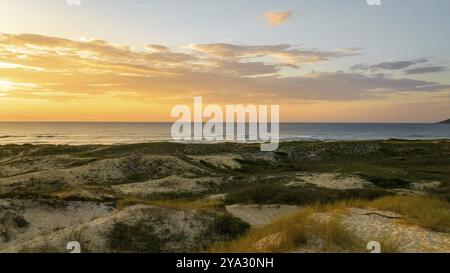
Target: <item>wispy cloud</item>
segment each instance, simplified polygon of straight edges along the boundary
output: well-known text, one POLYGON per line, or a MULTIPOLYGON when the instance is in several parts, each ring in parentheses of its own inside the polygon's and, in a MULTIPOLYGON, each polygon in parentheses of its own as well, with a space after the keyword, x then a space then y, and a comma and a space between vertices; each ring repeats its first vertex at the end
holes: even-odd
POLYGON ((438 73, 448 71, 448 67, 440 65, 432 65, 428 64, 429 59, 425 58, 418 59, 406 61, 399 61, 385 62, 371 65, 367 64, 359 64, 355 65, 350 68, 351 71, 370 71, 373 73, 377 73, 376 75, 385 75, 387 74, 377 72, 381 70, 388 71, 401 71, 408 75, 413 75, 434 73, 438 73))
POLYGON ((239 45, 231 44, 217 43, 215 44, 196 44, 189 46, 193 50, 215 58, 239 61, 270 57, 275 59, 275 63, 283 66, 287 64, 297 67, 302 64, 309 64, 333 60, 333 59, 361 55, 360 49, 356 48, 349 48, 330 51, 326 51, 314 49, 304 49, 292 46, 288 44, 268 45, 239 45))
POLYGON ((265 14, 267 22, 271 25, 273 26, 277 26, 285 23, 292 17, 293 13, 292 11, 283 11, 279 12, 275 11, 270 11, 265 14))
POLYGON ((404 61, 399 61, 385 62, 377 64, 372 65, 364 64, 359 64, 355 65, 350 69, 355 70, 369 70, 373 71, 384 70, 401 70, 412 66, 418 64, 425 63, 429 60, 425 59, 416 59, 418 60, 404 61))
POLYGON ((419 67, 405 70, 405 73, 409 75, 419 74, 436 73, 448 71, 448 67, 444 66, 421 66, 423 67, 419 67))

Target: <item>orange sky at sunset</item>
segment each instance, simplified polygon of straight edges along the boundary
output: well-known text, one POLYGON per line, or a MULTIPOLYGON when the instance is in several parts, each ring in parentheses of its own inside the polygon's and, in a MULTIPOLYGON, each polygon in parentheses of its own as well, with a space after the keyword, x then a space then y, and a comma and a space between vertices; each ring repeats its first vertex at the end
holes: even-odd
MULTIPOLYGON (((235 16, 242 28, 230 28, 225 23, 206 18, 193 19, 189 24, 193 32, 175 32, 174 27, 182 25, 175 22, 169 24, 158 9, 169 8, 162 2, 155 2, 154 6, 135 6, 112 1, 108 14, 96 21, 93 12, 107 8, 100 3, 85 3, 77 9, 48 0, 27 8, 11 2, 0 4, 0 14, 6 23, 0 27, 0 121, 174 121, 170 116, 171 108, 178 104, 192 104, 194 96, 203 96, 204 102, 214 104, 279 104, 281 108, 281 120, 287 122, 435 122, 450 117, 450 78, 443 44, 438 42, 438 33, 431 33, 435 38, 422 45, 408 44, 385 29, 385 35, 393 40, 391 44, 373 42, 369 34, 363 36, 355 25, 342 30, 335 43, 328 39, 330 34, 325 27, 319 37, 312 29, 301 29, 303 25, 314 20, 322 11, 309 2, 303 7, 311 13, 300 12, 290 1, 283 1, 278 10, 273 2, 260 10, 253 10, 248 6, 235 16), (165 21, 166 35, 152 22, 142 21, 144 27, 131 20, 121 24, 128 27, 128 32, 113 24, 111 20, 120 17, 120 7, 127 18, 155 14, 157 20, 165 21), (19 23, 10 13, 22 12, 30 19, 19 23), (78 28, 73 27, 75 15, 83 19, 78 28), (222 32, 237 37, 218 39, 222 32), (149 32, 148 36, 138 35, 143 29, 149 32), (41 17, 51 11, 56 11, 45 17, 41 17), (68 21, 61 20, 64 13, 68 21), (302 31, 292 35, 298 28, 302 31), (349 39, 356 36, 361 37, 355 40, 349 39), (209 28, 204 22, 212 23, 209 28)), ((374 12, 373 8, 362 4, 356 7, 364 13, 374 12)), ((376 10, 383 17, 389 5, 376 10)), ((172 10, 182 16, 182 7, 172 10)), ((233 8, 231 2, 218 4, 233 8)), ((414 33, 406 30, 404 34, 413 37, 414 33)), ((200 10, 191 10, 196 14, 202 14, 200 10)))

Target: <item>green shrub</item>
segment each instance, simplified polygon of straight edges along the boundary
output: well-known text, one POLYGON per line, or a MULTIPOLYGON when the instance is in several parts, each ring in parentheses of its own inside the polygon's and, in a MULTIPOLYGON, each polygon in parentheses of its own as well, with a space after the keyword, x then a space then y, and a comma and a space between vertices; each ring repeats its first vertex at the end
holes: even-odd
POLYGON ((349 199, 354 199, 373 200, 390 194, 384 190, 364 189, 338 190, 312 187, 289 187, 282 185, 266 185, 256 184, 228 194, 225 200, 225 204, 234 204, 238 203, 251 204, 277 204, 300 205, 306 205, 318 203, 327 203, 349 199))
POLYGON ((216 216, 212 224, 211 225, 210 229, 217 234, 225 237, 228 239, 233 239, 238 237, 246 233, 250 229, 250 225, 242 220, 231 215, 227 213, 223 213, 225 214, 220 214, 216 216))
POLYGON ((113 251, 120 252, 147 253, 158 253, 162 251, 165 241, 159 237, 152 224, 147 223, 144 221, 140 221, 133 224, 128 224, 121 222, 115 223, 107 235, 107 239, 109 246, 113 251))
POLYGON ((362 178, 370 182, 376 186, 382 188, 392 189, 397 188, 407 188, 411 183, 402 179, 395 177, 384 177, 374 176, 364 175, 360 175, 362 178))

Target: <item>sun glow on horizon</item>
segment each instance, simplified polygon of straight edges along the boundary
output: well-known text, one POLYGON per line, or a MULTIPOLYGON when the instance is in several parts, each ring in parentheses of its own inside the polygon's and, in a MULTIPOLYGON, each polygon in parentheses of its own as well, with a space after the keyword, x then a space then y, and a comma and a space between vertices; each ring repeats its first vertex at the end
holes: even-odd
POLYGON ((4 80, 0 80, 0 96, 4 96, 6 95, 5 93, 11 90, 13 85, 12 82, 4 80))

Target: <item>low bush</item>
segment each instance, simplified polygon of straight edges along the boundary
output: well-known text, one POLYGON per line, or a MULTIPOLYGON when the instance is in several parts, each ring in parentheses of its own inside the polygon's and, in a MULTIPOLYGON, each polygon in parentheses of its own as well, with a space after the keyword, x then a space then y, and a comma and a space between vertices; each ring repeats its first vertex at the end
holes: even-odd
POLYGON ((250 229, 250 225, 242 220, 231 215, 227 213, 219 214, 215 217, 213 222, 210 227, 210 231, 212 231, 215 233, 228 239, 233 239, 238 237, 246 233, 250 229))
POLYGON ((407 188, 411 183, 402 179, 395 177, 382 177, 378 176, 360 175, 362 178, 370 182, 376 186, 382 188, 390 189, 399 188, 407 188))
POLYGON ((157 253, 161 252, 165 242, 155 230, 152 224, 141 221, 133 224, 129 224, 121 222, 115 223, 111 229, 107 234, 106 238, 110 248, 114 251, 119 252, 146 253, 157 253))

